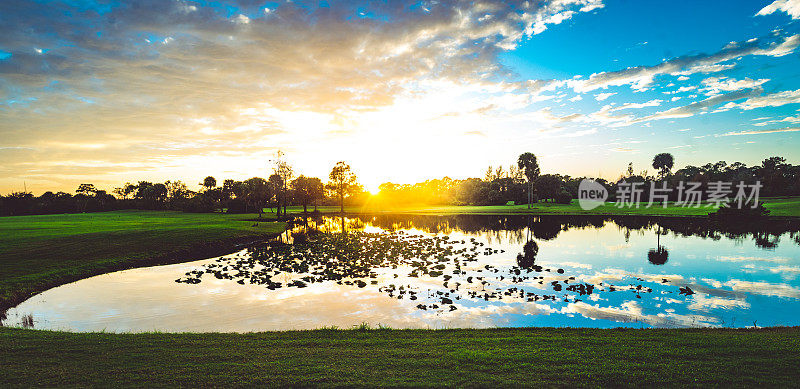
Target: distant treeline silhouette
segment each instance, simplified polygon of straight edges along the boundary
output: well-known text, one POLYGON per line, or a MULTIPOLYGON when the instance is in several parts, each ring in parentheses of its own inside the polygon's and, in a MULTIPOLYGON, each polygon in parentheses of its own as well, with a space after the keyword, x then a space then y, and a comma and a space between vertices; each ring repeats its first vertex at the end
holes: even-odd
MULTIPOLYGON (((62 192, 46 192, 36 197, 30 192, 16 192, 0 197, 0 216, 16 215, 91 212, 127 209, 178 210, 189 212, 211 212, 223 210, 232 213, 260 213, 267 209, 271 212, 284 213, 287 205, 303 206, 305 211, 320 205, 369 205, 375 207, 386 207, 412 205, 488 205, 521 204, 540 201, 568 203, 577 198, 579 182, 586 177, 577 178, 556 174, 540 174, 536 156, 527 152, 520 156, 518 163, 506 169, 489 167, 483 178, 453 179, 446 177, 413 184, 383 183, 377 195, 371 195, 360 186, 347 164, 340 162, 333 168, 326 184, 316 177, 294 176, 291 166, 279 157, 275 162, 274 173, 267 179, 256 177, 241 181, 226 179, 218 186, 216 178, 208 177, 202 181, 200 191, 192 191, 181 181, 127 183, 109 193, 90 184, 81 184, 74 194, 62 192)), ((652 167, 658 170, 655 176, 645 171, 636 174, 632 165, 616 180, 597 179, 609 192, 611 201, 615 200, 616 185, 620 182, 666 182, 670 188, 675 188, 678 182, 700 182, 704 193, 710 182, 720 181, 735 183, 760 181, 763 186, 760 191, 761 197, 800 195, 800 165, 790 165, 783 157, 772 157, 764 160, 760 165, 750 166, 738 162, 731 164, 722 161, 701 166, 687 166, 672 173, 673 156, 663 153, 655 156, 652 167)), ((648 201, 646 189, 641 200, 648 201)))
MULTIPOLYGON (((560 233, 574 229, 601 228, 611 223, 623 230, 627 240, 631 232, 660 229, 662 235, 671 233, 675 236, 698 237, 705 239, 719 240, 723 238, 753 240, 756 246, 762 248, 774 248, 783 234, 789 233, 789 237, 795 244, 800 244, 800 221, 794 219, 730 221, 721 222, 712 218, 653 217, 634 215, 622 215, 618 216, 598 215, 567 216, 559 215, 485 215, 471 214, 449 215, 414 215, 381 214, 365 216, 347 217, 347 229, 359 229, 369 224, 391 231, 402 229, 416 229, 430 233, 451 234, 455 232, 478 233, 499 233, 492 236, 496 241, 521 244, 532 238, 542 241, 547 241, 557 238, 560 233), (531 235, 526 237, 525 228, 530 229, 531 235)), ((304 221, 311 224, 321 225, 325 220, 325 216, 312 216, 304 221)))

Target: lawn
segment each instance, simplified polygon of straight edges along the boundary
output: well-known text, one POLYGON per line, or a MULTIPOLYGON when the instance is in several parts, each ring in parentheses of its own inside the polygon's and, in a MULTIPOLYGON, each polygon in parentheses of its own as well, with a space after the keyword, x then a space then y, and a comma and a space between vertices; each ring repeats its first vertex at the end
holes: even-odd
POLYGON ((700 329, 671 330, 531 328, 527 329, 452 330, 328 330, 235 334, 83 334, 0 328, 0 381, 9 386, 120 386, 173 387, 240 386, 496 386, 531 387, 598 386, 793 387, 800 381, 800 328, 781 328, 756 330, 700 329))
POLYGON ((282 223, 266 222, 255 223, 247 220, 258 216, 254 215, 198 214, 160 211, 119 211, 113 212, 5 217, 0 218, 0 308, 44 289, 78 279, 114 270, 150 264, 184 261, 229 253, 234 242, 250 240, 282 232, 286 226, 282 223))
MULTIPOLYGON (((0 308, 16 303, 36 292, 67 282, 110 271, 145 265, 183 261, 224 254, 230 251, 234 242, 241 242, 282 232, 286 225, 274 221, 255 223, 251 221, 257 215, 199 214, 163 211, 118 211, 98 213, 0 217, 0 308)), ((537 203, 529 210, 526 205, 496 206, 427 206, 384 209, 367 206, 345 208, 348 213, 451 214, 484 214, 617 215, 625 214, 642 215, 699 216, 707 214, 710 208, 661 207, 641 208, 617 208, 612 202, 590 211, 583 211, 574 200, 572 204, 537 203)), ((766 207, 772 211, 771 216, 800 217, 800 197, 765 199, 766 207)), ((322 213, 338 213, 338 206, 319 207, 322 213)), ((290 212, 300 213, 302 207, 290 207, 290 212)), ((275 217, 270 212, 264 218, 275 217)))
MULTIPOLYGON (((658 329, 636 330, 568 329, 549 328, 470 330, 332 330, 231 334, 136 334, 72 333, 0 328, 0 382, 7 386, 427 386, 591 386, 603 385, 736 386, 794 386, 800 379, 800 327, 751 330, 705 329, 673 330, 658 329)), ((147 211, 123 211, 102 213, 8 217, 0 218, 0 297, 8 304, 30 294, 69 281, 122 268, 188 260, 229 252, 234 242, 256 239, 284 231, 285 224, 272 221, 250 222, 256 215, 197 214, 147 211)), ((503 207, 432 207, 406 210, 410 213, 528 213, 526 206, 503 207)), ((798 216, 798 198, 773 201, 769 206, 779 214, 798 216)), ((572 214, 576 205, 538 204, 535 213, 572 214)), ((337 211, 327 207, 321 211, 337 211)))
MULTIPOLYGON (((715 211, 715 208, 704 207, 696 208, 677 206, 670 202, 666 208, 658 206, 647 207, 645 202, 639 208, 633 207, 620 208, 610 202, 592 210, 584 210, 580 208, 577 200, 573 200, 571 204, 562 204, 541 202, 533 204, 530 209, 525 205, 471 206, 408 206, 389 208, 368 205, 361 207, 352 206, 346 208, 346 212, 357 213, 374 213, 378 212, 391 213, 430 214, 530 214, 575 215, 637 215, 660 216, 704 216, 711 212, 715 211)), ((766 208, 771 211, 770 216, 783 216, 800 217, 800 197, 791 197, 787 198, 762 198, 766 208)), ((320 207, 321 212, 338 212, 338 207, 320 207)))

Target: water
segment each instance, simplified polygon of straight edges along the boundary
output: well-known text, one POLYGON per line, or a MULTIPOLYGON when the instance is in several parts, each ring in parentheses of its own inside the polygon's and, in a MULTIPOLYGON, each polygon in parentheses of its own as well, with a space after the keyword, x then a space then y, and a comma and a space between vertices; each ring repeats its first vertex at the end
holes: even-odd
POLYGON ((300 224, 281 238, 285 243, 307 238, 307 231, 339 232, 343 227, 351 233, 361 231, 386 243, 369 267, 340 266, 341 283, 307 277, 302 288, 286 286, 306 275, 283 271, 269 279, 275 287, 240 276, 242 264, 253 264, 252 271, 270 270, 261 265, 273 263, 268 251, 243 250, 227 256, 186 263, 128 270, 97 276, 48 290, 9 310, 3 325, 74 331, 140 332, 145 331, 241 332, 331 327, 348 328, 363 324, 401 328, 519 327, 532 326, 607 327, 731 327, 800 325, 800 238, 795 227, 770 225, 735 228, 709 226, 705 221, 589 218, 554 218, 478 216, 439 217, 433 216, 383 216, 363 219, 325 219, 305 226, 300 224), (429 261, 420 261, 397 249, 403 244, 413 248, 423 244, 429 244, 429 261), (202 273, 200 284, 177 282, 202 273), (423 274, 411 277, 415 259, 423 274), (451 254, 443 252, 452 245, 451 254))

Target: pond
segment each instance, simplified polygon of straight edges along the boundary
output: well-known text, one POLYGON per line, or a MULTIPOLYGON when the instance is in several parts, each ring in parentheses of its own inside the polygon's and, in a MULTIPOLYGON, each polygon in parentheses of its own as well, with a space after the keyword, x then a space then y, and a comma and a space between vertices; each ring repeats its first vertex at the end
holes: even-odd
POLYGON ((300 222, 277 240, 221 257, 185 263, 127 270, 97 276, 48 290, 7 311, 2 325, 73 331, 148 332, 238 332, 351 327, 362 325, 397 328, 562 327, 735 327, 800 325, 800 233, 791 222, 720 228, 703 219, 665 219, 590 217, 472 216, 384 216, 329 218, 300 222))

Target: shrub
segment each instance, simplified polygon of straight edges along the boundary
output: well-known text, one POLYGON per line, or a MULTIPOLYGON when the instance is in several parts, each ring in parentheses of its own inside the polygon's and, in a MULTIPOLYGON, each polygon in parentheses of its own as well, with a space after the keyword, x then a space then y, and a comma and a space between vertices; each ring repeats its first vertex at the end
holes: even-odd
POLYGON ((555 199, 557 203, 562 204, 570 204, 572 200, 572 195, 566 191, 562 191, 557 195, 555 199))

